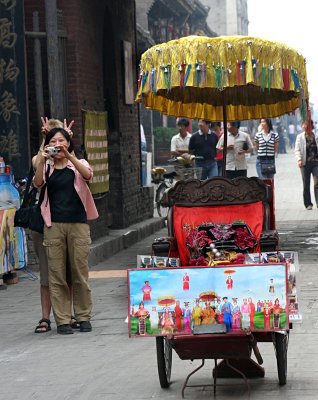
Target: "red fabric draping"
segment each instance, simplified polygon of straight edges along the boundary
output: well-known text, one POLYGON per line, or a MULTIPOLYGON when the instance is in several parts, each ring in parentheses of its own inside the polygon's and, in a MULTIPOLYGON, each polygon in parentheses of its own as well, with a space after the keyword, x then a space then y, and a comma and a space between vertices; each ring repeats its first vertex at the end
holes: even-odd
POLYGON ((200 207, 190 207, 192 208, 174 206, 173 216, 175 237, 177 241, 180 260, 182 266, 188 265, 189 258, 186 246, 186 233, 183 229, 184 224, 188 224, 194 228, 203 223, 211 222, 209 223, 225 224, 232 223, 239 220, 247 224, 255 235, 258 242, 256 251, 259 251, 259 242, 263 224, 263 215, 264 211, 262 201, 243 205, 236 205, 200 207))

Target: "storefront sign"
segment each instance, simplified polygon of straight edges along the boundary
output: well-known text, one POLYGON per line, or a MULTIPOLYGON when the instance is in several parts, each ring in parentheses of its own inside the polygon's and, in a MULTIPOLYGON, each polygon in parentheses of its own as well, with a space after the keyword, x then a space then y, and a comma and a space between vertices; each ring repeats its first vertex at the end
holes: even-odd
POLYGON ((87 111, 83 110, 84 138, 84 142, 86 157, 93 170, 93 177, 89 185, 92 195, 99 195, 109 191, 108 155, 108 150, 107 133, 108 129, 107 116, 107 112, 87 111))
POLYGON ((6 164, 12 165, 16 177, 22 177, 26 175, 29 167, 29 139, 26 86, 25 61, 24 20, 24 14, 23 1, 9 0, 0 0, 0 154, 5 160, 6 164))

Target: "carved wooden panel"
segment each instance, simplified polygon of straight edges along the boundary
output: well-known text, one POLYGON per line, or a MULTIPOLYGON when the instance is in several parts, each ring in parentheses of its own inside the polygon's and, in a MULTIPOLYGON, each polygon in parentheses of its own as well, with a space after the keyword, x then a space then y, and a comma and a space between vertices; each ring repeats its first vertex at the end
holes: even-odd
POLYGON ((187 207, 204 206, 243 204, 253 203, 259 201, 268 202, 271 197, 271 188, 261 180, 255 177, 249 178, 240 177, 233 180, 221 177, 216 177, 202 181, 195 179, 184 181, 178 181, 175 186, 166 191, 164 198, 164 202, 170 206, 175 205, 187 207))

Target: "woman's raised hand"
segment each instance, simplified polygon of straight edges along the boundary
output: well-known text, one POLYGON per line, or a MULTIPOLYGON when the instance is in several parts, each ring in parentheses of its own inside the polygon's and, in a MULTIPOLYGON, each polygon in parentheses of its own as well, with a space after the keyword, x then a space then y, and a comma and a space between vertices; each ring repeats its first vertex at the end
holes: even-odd
POLYGON ((41 132, 43 137, 45 137, 48 132, 49 132, 50 128, 49 123, 49 119, 46 117, 41 117, 42 126, 41 127, 41 132))
POLYGON ((65 131, 69 134, 71 138, 73 137, 73 133, 71 129, 74 123, 74 120, 72 120, 69 124, 68 126, 67 123, 66 119, 64 119, 63 123, 64 127, 63 125, 65 131))

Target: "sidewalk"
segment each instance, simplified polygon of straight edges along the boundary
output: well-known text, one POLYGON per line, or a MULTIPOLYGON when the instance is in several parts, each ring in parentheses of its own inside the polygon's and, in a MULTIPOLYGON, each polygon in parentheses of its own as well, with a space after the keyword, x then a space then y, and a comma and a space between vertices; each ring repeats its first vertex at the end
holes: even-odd
MULTIPOLYGON (((93 332, 84 334, 78 332, 68 337, 57 335, 55 324, 52 324, 52 332, 37 335, 32 332, 40 316, 39 281, 31 281, 21 271, 19 284, 9 286, 7 290, 0 292, 0 373, 1 377, 0 400, 21 400, 54 399, 107 400, 180 399, 182 385, 187 374, 197 366, 199 362, 182 361, 173 353, 172 384, 169 390, 161 390, 158 379, 155 343, 154 339, 129 339, 125 322, 127 311, 126 269, 135 267, 137 254, 149 254, 154 237, 166 235, 166 229, 162 229, 92 267, 90 274, 94 305, 92 324, 93 332)), ((272 400, 295 399, 313 400, 317 398, 318 382, 317 376, 318 340, 317 328, 318 314, 317 294, 318 290, 317 274, 318 256, 318 210, 306 211, 302 203, 302 184, 293 153, 277 157, 277 174, 275 178, 276 210, 277 226, 280 233, 282 249, 298 251, 301 265, 298 283, 300 290, 300 305, 304 323, 295 325, 291 332, 288 355, 288 381, 286 386, 279 388, 273 345, 269 343, 261 343, 259 347, 264 359, 265 378, 250 380, 252 400, 262 400, 268 397, 272 400)), ((244 386, 226 386, 217 388, 216 400, 247 399, 244 386)), ((213 391, 194 388, 184 392, 187 399, 213 399, 213 391)), ((193 378, 193 384, 211 379, 212 362, 207 362, 201 374, 193 378)), ((249 161, 249 175, 252 176, 255 169, 255 161, 252 157, 249 161)))

